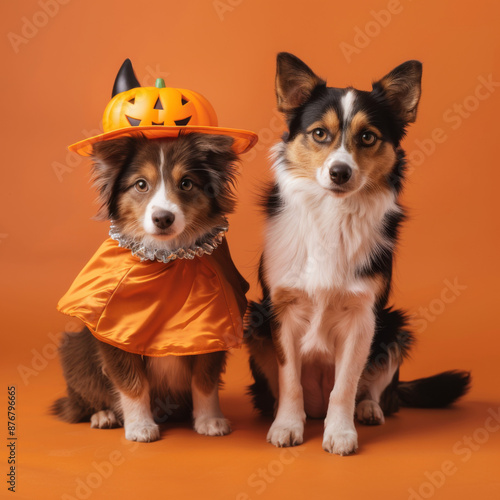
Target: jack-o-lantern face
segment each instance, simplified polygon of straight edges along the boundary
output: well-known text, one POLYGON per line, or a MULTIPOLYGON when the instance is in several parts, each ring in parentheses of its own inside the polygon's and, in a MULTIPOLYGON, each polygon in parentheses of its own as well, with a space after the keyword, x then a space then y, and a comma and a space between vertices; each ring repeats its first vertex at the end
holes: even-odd
POLYGON ((204 97, 197 93, 186 89, 165 88, 162 80, 158 78, 157 87, 139 87, 128 90, 115 95, 106 108, 103 118, 103 126, 104 132, 129 127, 142 126, 170 126, 174 127, 190 125, 202 125, 217 126, 217 118, 215 112, 210 104, 204 97))
POLYGON ((238 155, 250 149, 257 142, 257 134, 244 130, 218 127, 217 115, 208 100, 196 92, 179 88, 166 88, 163 79, 156 79, 156 87, 142 87, 137 79, 130 60, 126 59, 120 68, 114 83, 111 100, 106 107, 103 117, 103 133, 80 141, 69 146, 70 150, 85 156, 91 155, 93 143, 125 136, 141 135, 149 139, 156 139, 166 137, 177 137, 182 133, 200 133, 229 136, 233 138, 233 149, 238 155))

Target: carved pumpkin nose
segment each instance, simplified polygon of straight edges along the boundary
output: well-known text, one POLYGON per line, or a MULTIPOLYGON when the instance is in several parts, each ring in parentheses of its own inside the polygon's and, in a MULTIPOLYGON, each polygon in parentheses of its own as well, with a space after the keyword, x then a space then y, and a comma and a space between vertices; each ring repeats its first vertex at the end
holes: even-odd
POLYGON ((173 223, 175 219, 175 215, 172 212, 164 210, 158 210, 152 213, 152 218, 153 222, 158 229, 164 230, 170 227, 173 223))
POLYGON ((257 141, 257 134, 244 130, 218 126, 217 116, 214 109, 206 98, 198 93, 187 89, 166 87, 163 78, 157 79, 154 87, 142 87, 135 74, 130 60, 126 59, 118 72, 112 92, 112 98, 106 107, 103 117, 103 132, 72 144, 68 149, 84 156, 91 156, 93 152, 92 146, 98 142, 126 136, 134 137, 141 136, 151 139, 166 137, 176 138, 185 133, 198 133, 228 136, 233 139, 232 148, 237 155, 250 149, 257 141))
POLYGON ((122 66, 117 76, 113 90, 113 96, 106 109, 103 118, 103 129, 105 133, 123 128, 160 126, 171 127, 194 126, 204 126, 217 127, 218 123, 216 114, 210 103, 202 96, 196 92, 185 89, 165 87, 165 81, 161 78, 157 78, 154 87, 141 87, 133 71, 131 63, 127 60, 122 66))

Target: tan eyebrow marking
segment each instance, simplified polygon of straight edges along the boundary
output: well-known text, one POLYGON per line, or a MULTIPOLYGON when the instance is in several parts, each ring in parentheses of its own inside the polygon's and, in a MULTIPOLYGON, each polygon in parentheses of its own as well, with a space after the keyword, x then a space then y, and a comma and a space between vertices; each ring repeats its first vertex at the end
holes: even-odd
POLYGON ((148 161, 143 163, 137 171, 136 176, 139 177, 144 177, 151 182, 156 183, 158 179, 158 171, 154 164, 148 161))
POLYGON ((380 138, 382 133, 375 126, 371 125, 367 114, 363 111, 358 111, 351 121, 349 129, 351 135, 354 136, 364 130, 368 130, 373 132, 380 138))
POLYGON ((310 132, 316 128, 324 128, 328 130, 333 136, 337 134, 339 130, 340 126, 339 118, 337 114, 334 110, 330 108, 325 113, 321 118, 321 119, 315 122, 308 127, 307 132, 310 132))

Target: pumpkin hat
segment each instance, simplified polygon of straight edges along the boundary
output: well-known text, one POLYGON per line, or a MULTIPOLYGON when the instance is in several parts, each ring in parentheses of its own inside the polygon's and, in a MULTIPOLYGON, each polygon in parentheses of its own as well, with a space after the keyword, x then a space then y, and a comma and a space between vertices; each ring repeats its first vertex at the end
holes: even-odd
POLYGON ((177 137, 182 133, 194 132, 234 137, 233 149, 238 155, 252 149, 259 137, 254 133, 244 130, 218 127, 216 112, 206 98, 196 92, 184 89, 165 87, 164 79, 158 78, 155 87, 141 87, 134 72, 130 59, 126 59, 117 74, 112 93, 112 98, 106 107, 103 117, 103 133, 78 142, 69 146, 69 150, 84 156, 90 156, 92 152, 92 145, 97 142, 141 134, 150 139, 166 137, 177 137))

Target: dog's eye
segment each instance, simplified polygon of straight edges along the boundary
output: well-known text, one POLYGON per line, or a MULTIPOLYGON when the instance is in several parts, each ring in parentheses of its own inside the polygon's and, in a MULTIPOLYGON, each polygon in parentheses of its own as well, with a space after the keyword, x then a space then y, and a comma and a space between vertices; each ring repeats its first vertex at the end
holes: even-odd
POLYGON ((361 134, 361 142, 363 146, 367 146, 368 147, 372 146, 377 142, 378 138, 374 133, 369 131, 366 131, 361 134))
POLYGON ((183 178, 180 183, 180 188, 185 191, 188 191, 192 189, 193 185, 193 183, 191 179, 187 178, 183 178))
POLYGON ((328 141, 329 139, 329 135, 327 131, 325 129, 321 128, 316 128, 312 130, 312 136, 315 141, 319 143, 323 143, 328 141))
POLYGON ((135 184, 135 189, 140 192, 146 192, 149 190, 149 186, 146 180, 142 179, 139 179, 135 184))

